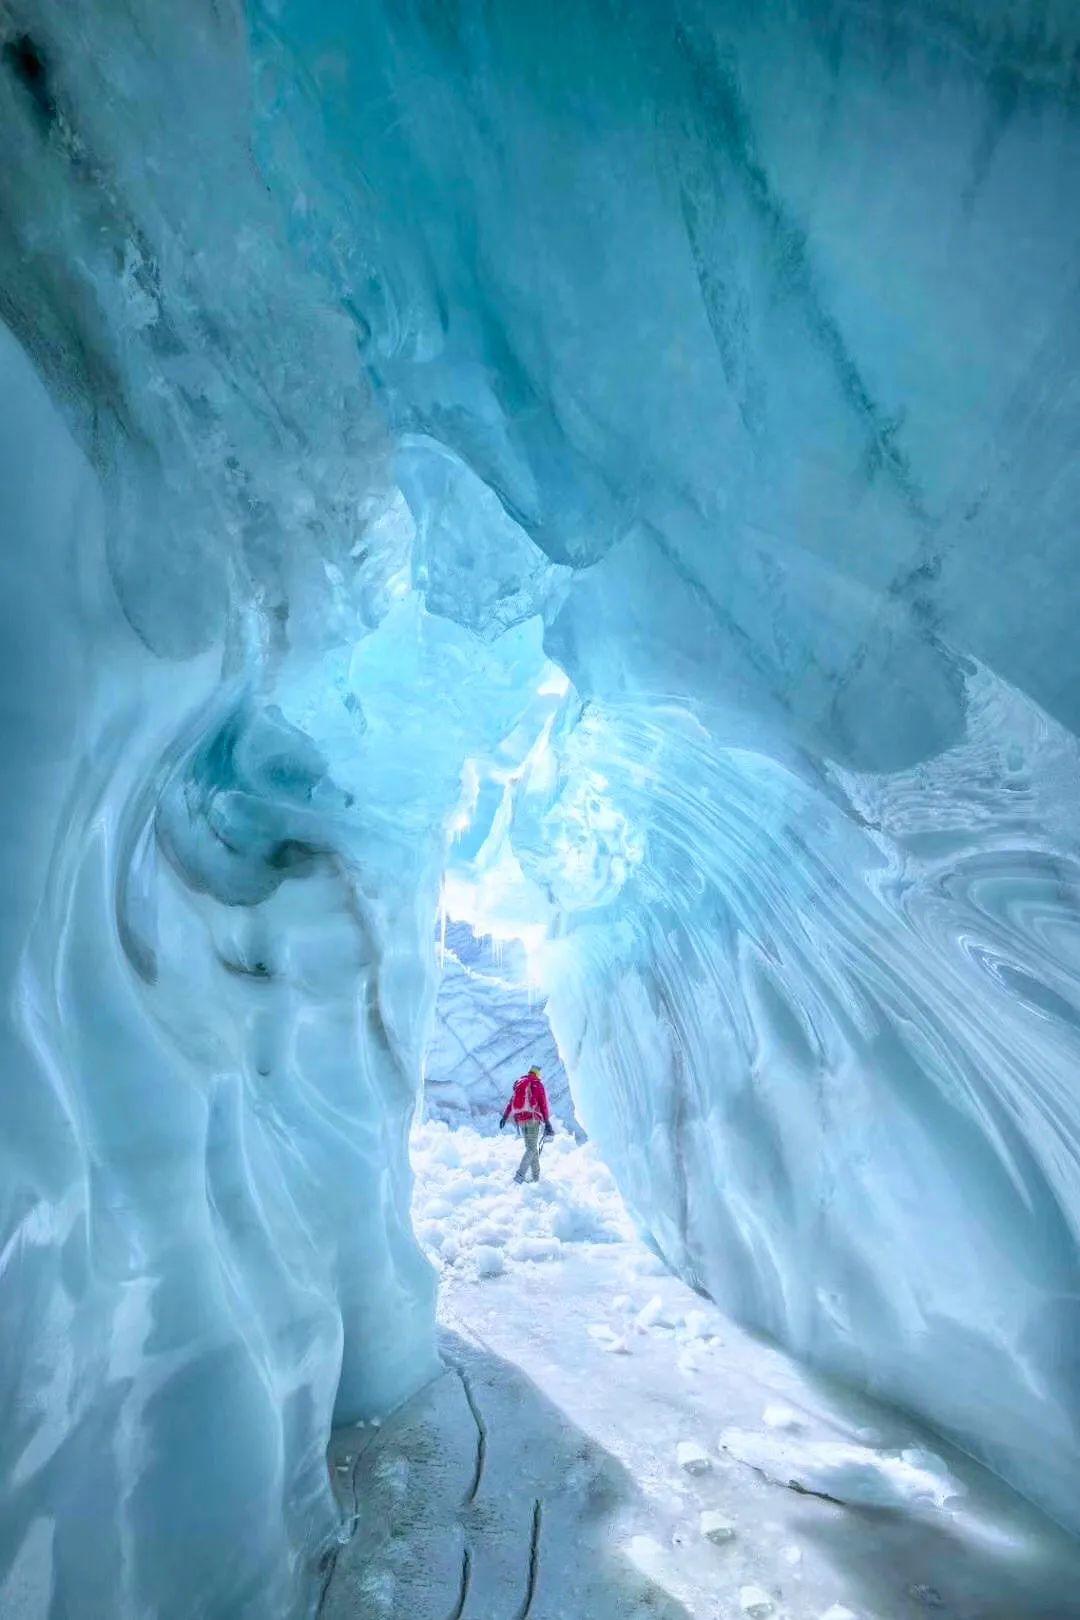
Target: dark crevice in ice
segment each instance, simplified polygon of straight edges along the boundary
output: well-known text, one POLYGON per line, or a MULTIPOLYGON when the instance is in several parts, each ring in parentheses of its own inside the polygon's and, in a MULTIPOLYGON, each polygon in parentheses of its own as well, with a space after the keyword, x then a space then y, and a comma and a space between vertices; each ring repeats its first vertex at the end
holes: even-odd
POLYGON ((476 1463, 474 1475, 468 1492, 465 1498, 465 1506, 471 1505, 476 1499, 482 1484, 487 1450, 487 1428, 476 1400, 470 1379, 464 1368, 457 1364, 451 1364, 461 1383, 464 1394, 477 1431, 476 1463))
POLYGON ((529 1620, 535 1596, 540 1566, 540 1543, 543 1511, 541 1502, 538 1498, 534 1503, 531 1530, 527 1581, 524 1602, 516 1620, 529 1620))
POLYGON ((57 110, 51 87, 51 76, 45 55, 31 35, 26 32, 4 43, 2 52, 4 63, 28 93, 39 121, 46 128, 56 121, 57 110))
POLYGON ((472 1562, 470 1549, 465 1545, 462 1554, 461 1583, 458 1598, 448 1620, 462 1620, 468 1599, 471 1580, 471 1566, 472 1562))

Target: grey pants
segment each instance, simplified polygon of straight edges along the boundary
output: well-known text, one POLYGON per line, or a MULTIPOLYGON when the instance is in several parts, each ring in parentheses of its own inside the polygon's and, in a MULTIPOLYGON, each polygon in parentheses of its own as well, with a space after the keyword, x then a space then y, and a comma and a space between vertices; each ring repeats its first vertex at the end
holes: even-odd
POLYGON ((525 1151, 515 1176, 515 1181, 522 1182, 530 1178, 534 1182, 540 1180, 539 1144, 543 1125, 539 1122, 528 1122, 521 1127, 525 1143, 525 1151))

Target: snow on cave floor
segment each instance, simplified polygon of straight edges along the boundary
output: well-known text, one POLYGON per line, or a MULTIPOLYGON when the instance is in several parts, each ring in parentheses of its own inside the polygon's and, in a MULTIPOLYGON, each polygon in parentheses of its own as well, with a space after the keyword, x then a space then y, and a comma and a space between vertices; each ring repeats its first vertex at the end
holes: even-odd
POLYGON ((330 1466, 345 1518, 344 1539, 324 1588, 319 1620, 731 1620, 766 1614, 785 1620, 1067 1620, 1080 1616, 1080 1549, 991 1476, 901 1415, 823 1380, 737 1327, 663 1267, 634 1233, 609 1174, 592 1149, 561 1135, 547 1147, 539 1186, 514 1186, 517 1141, 426 1122, 413 1133, 416 1228, 441 1276, 440 1331, 447 1373, 379 1426, 336 1432, 330 1466))

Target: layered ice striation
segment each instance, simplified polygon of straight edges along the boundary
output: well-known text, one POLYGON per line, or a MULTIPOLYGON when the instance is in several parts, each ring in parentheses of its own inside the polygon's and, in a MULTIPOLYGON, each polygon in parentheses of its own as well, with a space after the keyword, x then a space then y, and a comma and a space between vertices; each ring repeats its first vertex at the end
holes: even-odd
POLYGON ((379 1417, 433 1372, 432 1277, 409 1231, 406 1139, 434 1011, 436 910, 449 882, 473 926, 523 938, 584 1122, 664 1256, 722 1303, 815 1360, 921 1412, 1061 1519, 1076 1525, 1078 1486, 1080 916, 1077 589, 1080 403, 1080 23, 1071 4, 690 0, 620 9, 596 0, 495 7, 353 0, 8 2, 0 19, 3 614, 5 1082, 0 1103, 4 1437, 0 1607, 5 1614, 275 1620, 314 1602, 317 1562, 335 1528, 323 1456, 331 1417, 379 1417))

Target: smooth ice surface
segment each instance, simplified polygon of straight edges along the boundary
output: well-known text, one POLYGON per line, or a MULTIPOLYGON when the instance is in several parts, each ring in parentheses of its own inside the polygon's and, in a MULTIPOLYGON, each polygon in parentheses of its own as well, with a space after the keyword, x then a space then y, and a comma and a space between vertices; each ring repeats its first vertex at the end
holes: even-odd
MULTIPOLYGON (((432 1276, 410 1233, 406 1140, 434 1009, 438 909, 525 946, 586 1128, 660 1252, 694 1285, 817 1363, 914 1410, 1074 1528, 1080 1494, 1078 674, 1080 108, 1078 11, 1069 3, 676 0, 671 6, 528 0, 500 7, 356 0, 9 0, 0 17, 0 522, 3 540, 5 1082, 0 1100, 4 1431, 0 1609, 22 1618, 277 1620, 315 1602, 314 1568, 337 1523, 321 1457, 331 1418, 381 1417, 436 1370, 432 1276)), ((525 1263, 485 1243, 490 1286, 525 1263)))

